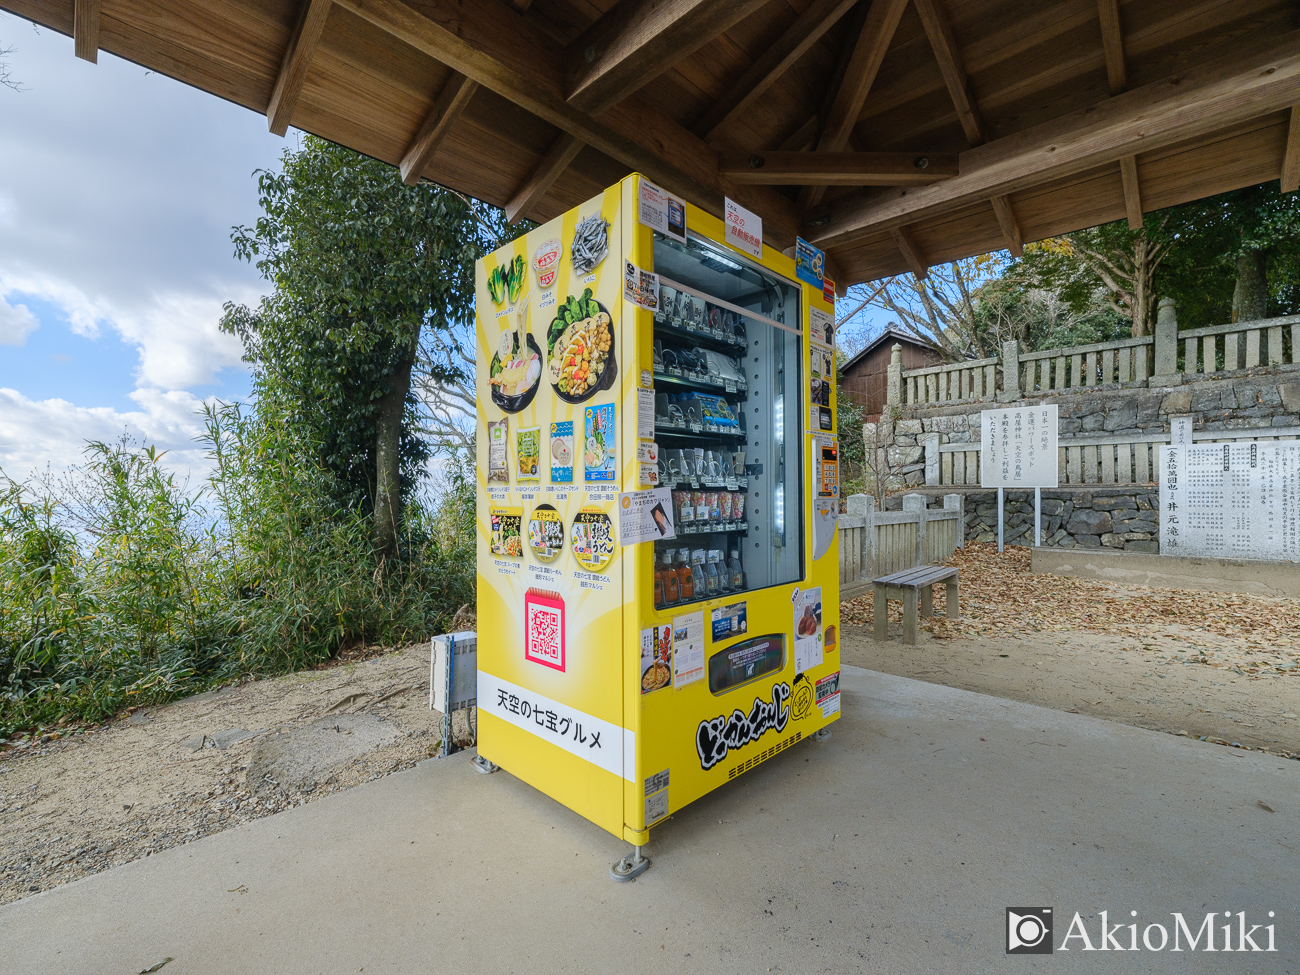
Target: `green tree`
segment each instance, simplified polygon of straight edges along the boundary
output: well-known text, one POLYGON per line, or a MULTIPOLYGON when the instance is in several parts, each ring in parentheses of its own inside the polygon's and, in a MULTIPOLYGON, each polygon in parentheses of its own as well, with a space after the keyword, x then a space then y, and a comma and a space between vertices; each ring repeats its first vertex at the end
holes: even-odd
POLYGON ((1179 206, 1166 211, 1174 231, 1175 244, 1157 282, 1162 295, 1177 300, 1180 325, 1194 327, 1258 319, 1292 312, 1300 306, 1296 285, 1300 278, 1300 194, 1282 194, 1276 181, 1272 181, 1179 206))
MULTIPOLYGON (((422 330, 449 336, 473 317, 473 261, 494 241, 484 242, 484 221, 469 200, 433 184, 406 186, 395 168, 310 136, 299 150, 284 152, 282 173, 260 171, 258 183, 262 215, 253 227, 236 227, 232 235, 237 257, 253 261, 275 290, 254 309, 228 303, 221 327, 244 341, 246 359, 253 364, 256 395, 319 453, 319 462, 333 475, 336 500, 344 506, 372 509, 374 546, 384 558, 397 555, 403 506, 421 477, 430 449, 418 435, 419 404, 412 392, 412 374, 420 355, 422 330)), ((465 366, 451 359, 424 358, 431 381, 464 381, 465 366)))
POLYGON ((1095 310, 1100 300, 1116 314, 1128 320, 1132 338, 1152 335, 1156 302, 1156 275, 1175 241, 1169 214, 1149 214, 1143 227, 1134 231, 1123 220, 1026 245, 1024 257, 1016 264, 1016 276, 1028 286, 1056 295, 1078 315, 1095 310))

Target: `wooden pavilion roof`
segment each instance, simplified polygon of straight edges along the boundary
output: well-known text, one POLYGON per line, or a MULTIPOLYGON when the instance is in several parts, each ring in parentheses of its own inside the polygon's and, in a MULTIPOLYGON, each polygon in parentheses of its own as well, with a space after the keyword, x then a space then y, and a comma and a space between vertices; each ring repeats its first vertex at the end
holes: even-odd
POLYGON ((824 247, 839 287, 926 266, 1126 217, 1278 177, 1289 191, 1300 181, 1300 12, 1291 0, 0 0, 0 7, 73 37, 76 55, 93 61, 100 48, 266 115, 273 132, 291 125, 400 166, 409 182, 425 177, 539 221, 554 216, 635 170, 717 214, 726 195, 762 216, 768 244, 786 250, 798 234, 824 247))

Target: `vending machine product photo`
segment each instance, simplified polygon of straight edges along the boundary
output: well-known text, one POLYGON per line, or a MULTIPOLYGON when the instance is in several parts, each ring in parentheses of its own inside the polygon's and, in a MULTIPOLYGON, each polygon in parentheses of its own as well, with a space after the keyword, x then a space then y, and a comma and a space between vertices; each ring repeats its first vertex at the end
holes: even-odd
POLYGON ((595 198, 527 233, 479 262, 476 276, 479 763, 500 766, 638 849, 615 868, 616 878, 640 871, 650 831, 686 805, 827 728, 839 716, 839 477, 835 390, 834 293, 816 252, 788 256, 763 245, 760 218, 729 203, 723 220, 633 174, 595 198))

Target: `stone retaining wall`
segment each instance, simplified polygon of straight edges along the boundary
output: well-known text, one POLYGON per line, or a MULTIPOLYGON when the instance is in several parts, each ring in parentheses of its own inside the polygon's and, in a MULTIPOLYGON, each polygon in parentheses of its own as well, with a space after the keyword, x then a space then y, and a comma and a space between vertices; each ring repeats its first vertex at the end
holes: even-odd
MULTIPOLYGON (((1134 487, 1044 489, 1042 493, 1042 545, 1063 548, 1103 548, 1153 554, 1159 552, 1158 488, 1134 487)), ((943 493, 965 493, 966 540, 993 543, 997 538, 996 491, 945 488, 943 493)), ((1005 494, 1004 519, 1004 543, 1011 545, 1033 546, 1034 534, 1034 492, 1009 490, 1005 494)), ((901 510, 901 494, 886 499, 886 510, 901 510)), ((914 493, 933 493, 935 488, 914 493)))

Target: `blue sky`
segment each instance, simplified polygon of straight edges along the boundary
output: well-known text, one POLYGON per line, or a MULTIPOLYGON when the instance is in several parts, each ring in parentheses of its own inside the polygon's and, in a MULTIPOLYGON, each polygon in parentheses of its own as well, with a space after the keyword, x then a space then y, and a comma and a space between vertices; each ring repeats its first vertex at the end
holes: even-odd
POLYGON ((269 134, 263 117, 101 52, 97 66, 73 58, 71 39, 0 13, 0 47, 13 47, 8 63, 23 92, 0 89, 4 136, 0 141, 0 470, 18 480, 48 465, 58 469, 77 462, 87 439, 113 439, 124 433, 171 450, 178 468, 202 467, 201 453, 191 441, 200 428, 194 411, 209 397, 235 398, 247 394, 248 380, 237 341, 217 330, 223 301, 255 302, 264 289, 255 269, 234 259, 229 239, 231 225, 252 222, 258 214, 254 169, 275 167, 287 141, 269 134))

